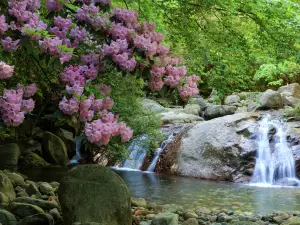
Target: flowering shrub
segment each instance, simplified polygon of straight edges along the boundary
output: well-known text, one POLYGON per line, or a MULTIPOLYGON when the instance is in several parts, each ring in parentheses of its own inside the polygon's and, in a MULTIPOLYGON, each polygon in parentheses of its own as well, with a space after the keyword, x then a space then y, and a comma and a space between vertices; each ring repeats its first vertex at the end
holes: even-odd
MULTIPOLYGON (((107 145, 113 136, 120 136, 122 142, 128 142, 134 132, 123 122, 118 122, 118 116, 108 111, 113 109, 114 101, 110 98, 111 88, 103 84, 99 90, 90 88, 95 84, 107 64, 112 64, 124 73, 131 73, 145 80, 152 91, 160 91, 164 86, 171 90, 177 89, 179 94, 183 101, 187 101, 192 96, 198 94, 197 83, 198 79, 197 75, 187 76, 186 66, 180 66, 182 59, 170 56, 168 47, 163 45, 164 35, 155 31, 155 23, 144 22, 138 23, 138 12, 116 8, 109 13, 110 0, 79 0, 75 1, 63 0, 47 0, 45 5, 49 12, 47 19, 42 17, 39 11, 41 4, 39 0, 9 0, 7 12, 0 16, 0 34, 3 50, 9 53, 18 52, 20 48, 25 51, 40 68, 49 82, 59 82, 66 88, 57 90, 60 99, 59 108, 61 112, 67 116, 74 116, 82 123, 85 135, 90 142, 99 145, 107 145), (47 78, 47 72, 51 74, 56 73, 59 77, 47 78)), ((36 83, 26 86, 19 84, 15 90, 4 90, 0 100, 0 112, 5 126, 18 126, 23 122, 25 113, 32 112, 35 102, 31 97, 36 93, 37 89, 36 83)), ((0 61, 0 79, 7 79, 13 76, 14 67, 0 61)))

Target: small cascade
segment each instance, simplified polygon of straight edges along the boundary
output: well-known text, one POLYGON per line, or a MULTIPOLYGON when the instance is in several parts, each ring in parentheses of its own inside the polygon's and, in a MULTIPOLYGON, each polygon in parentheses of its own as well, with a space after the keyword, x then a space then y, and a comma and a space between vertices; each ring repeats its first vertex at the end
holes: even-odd
POLYGON ((141 136, 137 138, 133 139, 127 150, 130 152, 129 157, 129 159, 128 159, 124 162, 123 169, 128 169, 139 170, 142 166, 144 162, 145 158, 147 154, 147 149, 148 149, 150 144, 149 142, 149 138, 146 136, 141 136))
POLYGON ((70 164, 77 164, 78 162, 81 158, 81 151, 80 153, 81 149, 81 143, 82 139, 78 138, 75 138, 76 148, 76 152, 75 156, 72 156, 74 157, 70 160, 70 164))
POLYGON ((152 172, 154 171, 158 160, 161 153, 165 148, 167 145, 168 144, 174 139, 175 135, 176 134, 173 134, 169 135, 168 139, 166 139, 166 140, 162 142, 161 146, 157 149, 155 153, 152 161, 147 170, 148 171, 152 172))
POLYGON ((295 169, 295 162, 292 151, 289 147, 286 140, 286 134, 284 125, 283 121, 276 120, 272 120, 268 117, 264 117, 260 123, 257 140, 258 144, 258 148, 257 152, 255 168, 252 180, 252 183, 258 184, 269 185, 279 185, 298 186, 300 181, 296 178, 295 169), (272 141, 270 144, 269 132, 275 131, 272 141))

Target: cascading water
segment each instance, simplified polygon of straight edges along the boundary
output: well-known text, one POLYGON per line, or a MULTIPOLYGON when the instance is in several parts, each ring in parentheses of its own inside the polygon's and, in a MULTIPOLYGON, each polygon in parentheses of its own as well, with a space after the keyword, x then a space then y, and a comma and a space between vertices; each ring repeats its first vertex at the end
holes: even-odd
POLYGON ((144 162, 147 153, 147 149, 148 149, 150 144, 149 142, 149 138, 146 136, 140 136, 132 141, 127 150, 130 152, 129 159, 127 159, 124 163, 123 168, 126 169, 130 169, 139 170, 142 166, 144 162))
POLYGON ((147 170, 148 171, 153 172, 156 166, 158 160, 161 153, 165 148, 167 145, 168 144, 174 139, 175 135, 176 134, 173 134, 169 135, 168 139, 166 139, 166 140, 162 142, 161 146, 157 149, 155 153, 152 161, 147 170))
POLYGON ((260 123, 257 140, 258 144, 258 148, 257 152, 255 168, 252 180, 252 183, 258 184, 269 185, 287 185, 298 186, 300 181, 296 178, 295 169, 295 163, 292 151, 289 147, 286 140, 286 135, 285 131, 284 122, 277 120, 270 120, 269 117, 264 117, 260 123), (273 130, 271 129, 275 129, 275 133, 273 137, 274 145, 271 144, 269 140, 269 133, 273 130))
POLYGON ((73 157, 70 161, 70 164, 77 164, 78 162, 81 158, 81 154, 80 149, 81 151, 81 143, 82 139, 78 138, 75 138, 76 142, 75 140, 76 146, 76 155, 74 156, 73 157))

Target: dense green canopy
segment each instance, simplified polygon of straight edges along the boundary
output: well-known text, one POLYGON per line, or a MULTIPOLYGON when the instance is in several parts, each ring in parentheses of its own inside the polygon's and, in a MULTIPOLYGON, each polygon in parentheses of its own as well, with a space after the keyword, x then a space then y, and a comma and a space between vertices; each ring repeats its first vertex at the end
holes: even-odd
POLYGON ((250 0, 246 1, 232 0, 226 1, 220 0, 120 0, 115 2, 115 6, 127 7, 139 11, 141 18, 157 22, 159 30, 168 35, 167 43, 175 49, 174 53, 184 55, 190 70, 201 76, 203 82, 200 86, 203 94, 208 94, 211 88, 216 88, 220 95, 242 90, 257 90, 284 84, 290 82, 300 80, 297 76, 299 69, 299 46, 300 34, 299 30, 300 20, 300 2, 285 0, 250 0))

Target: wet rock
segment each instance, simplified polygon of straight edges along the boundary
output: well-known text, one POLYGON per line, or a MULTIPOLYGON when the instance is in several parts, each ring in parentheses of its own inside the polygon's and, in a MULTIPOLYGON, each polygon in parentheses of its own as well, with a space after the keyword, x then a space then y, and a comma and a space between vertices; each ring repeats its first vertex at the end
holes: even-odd
POLYGON ((198 218, 198 216, 194 211, 190 210, 189 210, 184 213, 184 217, 185 219, 194 218, 198 218))
POLYGON ((40 194, 47 194, 53 191, 53 187, 48 183, 44 182, 42 182, 38 184, 40 192, 42 193, 40 194))
POLYGON ((163 123, 164 124, 175 124, 188 123, 192 123, 196 122, 203 121, 203 118, 197 115, 182 113, 184 112, 179 112, 175 110, 176 111, 171 111, 159 114, 161 115, 161 120, 163 123))
POLYGON ((50 184, 54 189, 58 189, 58 188, 60 184, 57 182, 51 182, 50 184))
POLYGON ((175 204, 165 204, 164 206, 163 204, 162 212, 176 213, 178 211, 183 211, 183 207, 179 205, 175 204))
POLYGON ((147 207, 147 203, 145 199, 141 198, 131 198, 131 202, 132 206, 141 207, 145 208, 147 207))
POLYGON ((51 215, 47 214, 37 214, 25 218, 21 220, 16 224, 18 225, 54 225, 54 221, 51 215))
POLYGON ((195 210, 196 214, 200 216, 202 214, 211 214, 211 210, 207 209, 209 208, 202 207, 200 208, 199 208, 195 210))
POLYGON ((292 217, 290 218, 286 221, 283 223, 281 224, 286 225, 299 225, 300 223, 300 217, 292 217))
POLYGON ((32 152, 37 154, 41 156, 42 154, 42 146, 40 142, 35 140, 30 140, 28 143, 29 145, 26 150, 29 152, 32 152))
POLYGON ((173 213, 167 212, 163 213, 161 213, 155 216, 152 221, 151 224, 152 225, 178 225, 178 215, 173 213))
POLYGON ((25 183, 24 178, 20 175, 16 173, 13 173, 8 171, 4 171, 5 175, 9 178, 12 183, 14 187, 22 185, 25 183))
POLYGON ((56 165, 60 165, 63 166, 67 164, 67 160, 68 158, 67 153, 67 149, 65 144, 60 138, 53 134, 49 132, 45 132, 44 135, 43 139, 44 155, 46 160, 51 163, 56 165))
POLYGON ((16 225, 17 223, 16 217, 13 214, 6 210, 2 209, 0 209, 0 223, 2 223, 4 225, 16 225))
POLYGON ((18 217, 22 219, 32 215, 44 213, 43 209, 35 205, 34 205, 23 203, 12 202, 8 207, 8 211, 9 211, 18 217))
POLYGON ((96 165, 84 165, 82 166, 78 166, 70 170, 61 183, 58 191, 59 195, 59 201, 61 205, 65 224, 70 225, 74 222, 85 222, 96 221, 102 223, 102 225, 131 225, 132 221, 130 195, 130 193, 126 185, 122 179, 109 168, 96 165))
POLYGON ((160 113, 163 112, 167 111, 164 107, 155 101, 150 99, 141 99, 140 101, 142 105, 143 109, 150 110, 154 112, 160 113))
POLYGON ((18 162, 20 155, 20 149, 18 145, 14 143, 10 144, 0 145, 0 150, 1 148, 0 155, 0 169, 12 168, 16 168, 18 164, 18 162))
POLYGON ((59 205, 55 202, 46 201, 39 199, 37 199, 29 197, 19 197, 21 198, 16 198, 13 202, 25 203, 34 205, 38 206, 44 210, 48 211, 54 208, 60 209, 59 205))
POLYGON ((147 216, 146 214, 146 219, 151 220, 157 215, 154 214, 148 214, 147 216))
POLYGON ((201 97, 193 97, 195 98, 191 98, 189 102, 191 104, 195 104, 199 105, 201 110, 203 111, 207 108, 207 104, 206 100, 201 97))
POLYGON ((156 204, 154 203, 149 203, 148 202, 147 207, 149 210, 154 210, 155 212, 156 208, 156 204))
POLYGON ((191 218, 187 220, 182 223, 181 225, 198 225, 198 223, 197 219, 193 218, 191 218))
POLYGON ((76 154, 76 146, 75 139, 72 132, 70 132, 70 131, 60 128, 56 131, 56 134, 65 144, 67 148, 68 155, 70 158, 76 154))
POLYGON ((1 192, 6 195, 9 199, 10 201, 15 199, 16 197, 16 195, 12 184, 9 178, 1 171, 0 172, 0 192, 1 192))
POLYGON ((28 195, 26 191, 24 190, 22 190, 18 192, 16 196, 17 197, 28 197, 28 195))

